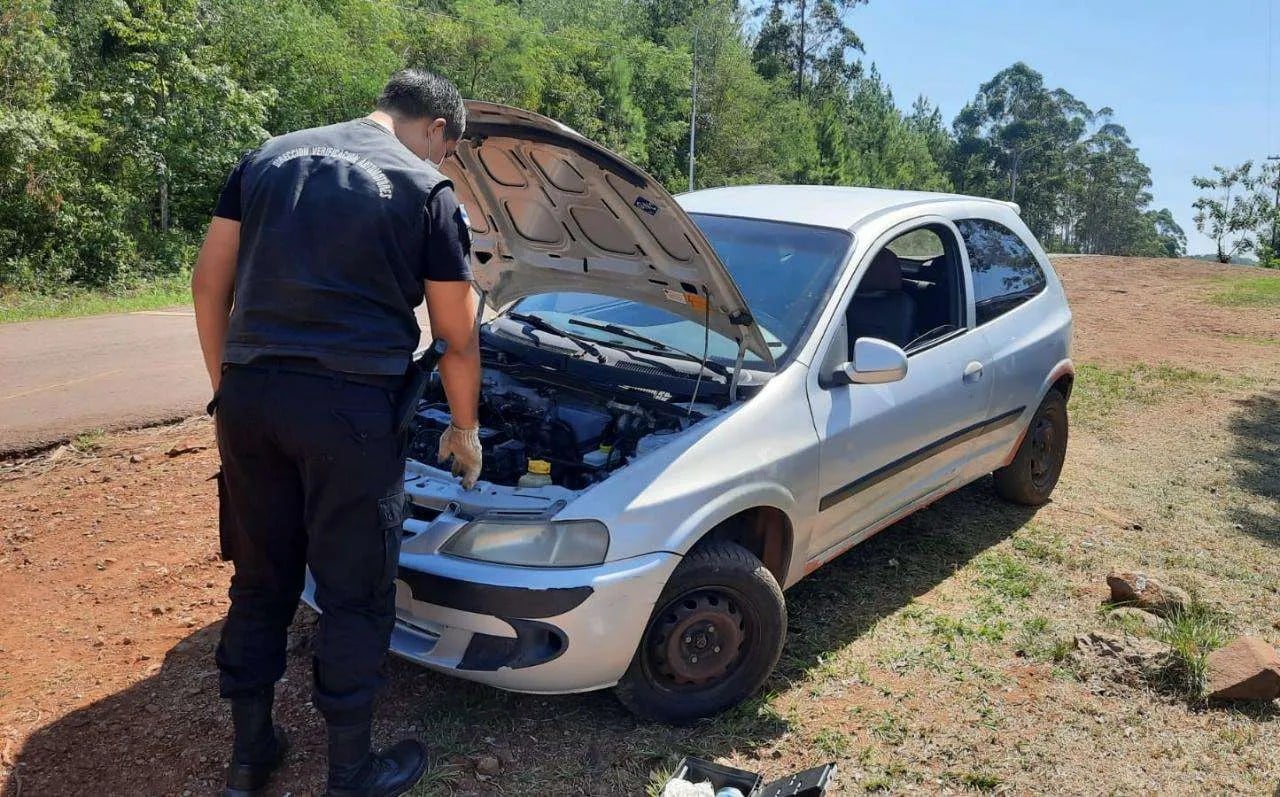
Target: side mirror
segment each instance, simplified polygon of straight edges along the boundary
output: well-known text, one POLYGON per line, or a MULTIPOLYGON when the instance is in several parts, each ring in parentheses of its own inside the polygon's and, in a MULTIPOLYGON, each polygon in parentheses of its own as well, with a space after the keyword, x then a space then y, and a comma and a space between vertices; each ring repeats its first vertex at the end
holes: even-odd
POLYGON ((907 356, 902 348, 887 341, 875 338, 858 338, 854 344, 853 361, 845 363, 838 367, 834 377, 836 381, 848 384, 881 384, 899 381, 907 376, 908 366, 907 356))

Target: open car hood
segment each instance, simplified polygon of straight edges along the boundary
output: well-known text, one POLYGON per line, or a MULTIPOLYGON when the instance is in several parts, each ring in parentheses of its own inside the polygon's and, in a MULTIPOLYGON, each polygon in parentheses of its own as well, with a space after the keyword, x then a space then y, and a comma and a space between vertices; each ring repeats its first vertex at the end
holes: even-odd
POLYGON ((467 129, 454 154, 442 167, 465 208, 473 234, 472 257, 475 280, 487 293, 486 301, 495 310, 528 295, 559 291, 583 292, 623 298, 659 307, 713 329, 726 337, 745 342, 745 348, 770 365, 772 354, 734 281, 697 226, 662 185, 629 162, 556 121, 531 112, 487 102, 467 101, 467 129))

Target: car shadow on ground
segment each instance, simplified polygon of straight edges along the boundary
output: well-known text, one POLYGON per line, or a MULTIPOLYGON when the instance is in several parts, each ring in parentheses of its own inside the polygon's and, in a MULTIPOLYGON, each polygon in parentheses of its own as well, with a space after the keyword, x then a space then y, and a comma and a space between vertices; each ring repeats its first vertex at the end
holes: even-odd
POLYGON ((1231 471, 1237 486, 1251 496, 1251 500, 1234 504, 1229 511, 1233 520, 1245 531, 1273 545, 1280 546, 1280 526, 1275 515, 1265 512, 1264 502, 1274 502, 1280 498, 1280 391, 1271 390, 1235 400, 1236 408, 1228 419, 1227 428, 1233 438, 1231 452, 1241 462, 1231 471))
POLYGON ((789 607, 789 640, 776 674, 790 678, 801 676, 827 652, 841 647, 863 635, 879 621, 935 587, 976 556, 1015 533, 1035 515, 1034 509, 1005 502, 996 496, 989 477, 956 492, 892 526, 824 567, 786 593, 789 607))
MULTIPOLYGON (((653 772, 668 772, 682 755, 713 757, 765 748, 789 731, 789 723, 760 696, 721 716, 682 729, 636 722, 608 692, 550 697, 512 694, 442 676, 394 659, 388 663, 388 686, 378 708, 377 741, 417 734, 431 747, 435 765, 417 794, 643 794, 653 772), (495 774, 478 773, 476 766, 485 755, 495 758, 482 768, 495 774)), ((206 794, 219 792, 230 732, 226 709, 218 697, 212 652, 221 624, 216 622, 191 634, 170 651, 157 671, 131 687, 98 700, 35 731, 17 752, 5 793, 17 795, 84 792, 112 794, 206 794)), ((833 652, 864 634, 880 620, 942 582, 966 562, 1027 524, 1034 511, 999 501, 987 479, 963 489, 890 528, 832 562, 788 592, 789 634, 784 656, 764 692, 784 690, 833 652)), ((324 778, 323 723, 309 701, 309 641, 315 617, 303 608, 291 631, 288 672, 277 692, 277 719, 289 730, 294 747, 270 794, 321 792, 324 778)))

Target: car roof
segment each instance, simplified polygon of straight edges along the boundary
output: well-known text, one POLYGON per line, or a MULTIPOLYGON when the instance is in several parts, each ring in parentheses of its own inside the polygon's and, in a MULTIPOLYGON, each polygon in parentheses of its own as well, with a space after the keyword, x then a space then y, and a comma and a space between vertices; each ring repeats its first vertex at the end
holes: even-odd
POLYGON ((955 194, 856 187, 813 185, 749 185, 707 189, 677 195, 676 199, 686 212, 733 216, 798 223, 847 230, 874 215, 913 206, 957 201, 990 203, 1019 212, 1016 204, 1001 201, 955 194))

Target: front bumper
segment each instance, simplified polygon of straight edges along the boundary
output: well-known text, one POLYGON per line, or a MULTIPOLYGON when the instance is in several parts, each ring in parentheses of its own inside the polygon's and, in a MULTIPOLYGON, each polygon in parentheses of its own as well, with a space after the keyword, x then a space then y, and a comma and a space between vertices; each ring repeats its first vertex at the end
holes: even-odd
MULTIPOLYGON (((448 473, 411 459, 406 465, 405 490, 412 511, 405 521, 396 587, 396 620, 389 648, 397 655, 441 672, 511 690, 538 693, 578 692, 613 686, 626 671, 655 604, 680 556, 659 551, 590 567, 564 568, 515 567, 462 559, 438 553, 442 545, 466 523, 465 518, 485 514, 549 517, 575 495, 559 486, 530 491, 481 483, 474 490, 464 490, 448 473)), ((304 601, 316 608, 313 582, 308 572, 304 601)))
MULTIPOLYGON (((390 647, 395 654, 437 671, 509 690, 536 693, 562 693, 588 691, 615 685, 628 667, 656 601, 680 557, 665 551, 587 568, 524 568, 482 563, 435 554, 402 553, 396 585, 396 619, 390 647)), ((309 576, 304 599, 314 607, 314 586, 309 576)))

